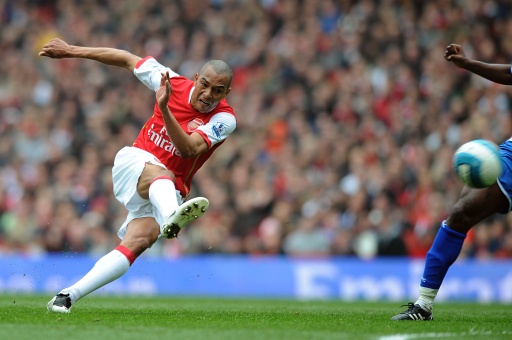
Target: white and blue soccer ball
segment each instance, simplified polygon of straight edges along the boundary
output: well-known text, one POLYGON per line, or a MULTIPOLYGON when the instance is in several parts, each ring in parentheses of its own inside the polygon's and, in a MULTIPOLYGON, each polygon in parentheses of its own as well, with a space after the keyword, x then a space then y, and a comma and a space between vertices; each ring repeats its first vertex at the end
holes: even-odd
POLYGON ((502 163, 499 151, 499 147, 494 143, 488 140, 479 139, 468 142, 459 147, 456 151, 453 157, 453 164, 454 170, 459 179, 465 184, 470 187, 477 188, 485 188, 495 183, 502 172, 502 163))

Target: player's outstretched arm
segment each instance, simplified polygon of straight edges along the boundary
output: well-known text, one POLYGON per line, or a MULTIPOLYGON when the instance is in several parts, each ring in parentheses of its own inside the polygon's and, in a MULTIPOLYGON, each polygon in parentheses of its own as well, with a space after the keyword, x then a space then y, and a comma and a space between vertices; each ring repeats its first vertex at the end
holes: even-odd
POLYGON ((453 62, 456 66, 467 70, 480 76, 497 83, 507 85, 512 85, 512 73, 511 69, 512 65, 506 64, 491 64, 471 59, 465 56, 462 46, 457 44, 451 44, 447 46, 444 57, 447 61, 453 62))
POLYGON ((114 48, 96 47, 89 47, 70 45, 61 39, 55 38, 43 46, 43 47, 39 55, 56 59, 67 58, 84 58, 94 60, 109 65, 121 67, 125 68, 133 72, 134 69, 137 63, 141 58, 126 51, 114 48))
POLYGON ((173 144, 183 158, 190 158, 195 157, 207 151, 208 147, 207 143, 200 134, 195 132, 189 135, 183 130, 171 112, 168 106, 168 101, 172 91, 172 88, 169 79, 169 71, 161 74, 161 79, 160 86, 156 92, 156 99, 162 114, 167 132, 171 139, 173 144))

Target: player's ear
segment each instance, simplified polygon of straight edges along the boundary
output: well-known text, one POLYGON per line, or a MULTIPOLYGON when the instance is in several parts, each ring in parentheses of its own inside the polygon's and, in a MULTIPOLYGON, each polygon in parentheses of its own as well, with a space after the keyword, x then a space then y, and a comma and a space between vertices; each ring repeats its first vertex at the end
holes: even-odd
POLYGON ((194 82, 198 82, 197 81, 199 77, 199 74, 197 73, 195 73, 194 78, 194 82))
POLYGON ((227 96, 230 92, 231 91, 231 87, 230 87, 226 90, 225 95, 224 97, 228 97, 227 96))

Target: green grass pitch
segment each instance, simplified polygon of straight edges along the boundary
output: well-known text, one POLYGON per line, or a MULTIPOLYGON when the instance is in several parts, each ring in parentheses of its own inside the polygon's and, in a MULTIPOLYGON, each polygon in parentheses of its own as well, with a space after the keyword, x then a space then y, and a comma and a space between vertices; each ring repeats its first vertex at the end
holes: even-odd
POLYGON ((394 340, 417 339, 512 339, 512 305, 463 303, 438 303, 434 309, 434 322, 397 322, 389 320, 392 315, 405 309, 400 303, 374 302, 314 301, 204 298, 196 297, 106 297, 95 295, 84 298, 73 307, 72 313, 67 315, 48 313, 45 306, 52 296, 38 295, 0 295, 0 339, 85 339, 89 340, 104 339, 198 339, 202 340, 217 339, 265 339, 293 340, 306 339, 371 339, 394 340))

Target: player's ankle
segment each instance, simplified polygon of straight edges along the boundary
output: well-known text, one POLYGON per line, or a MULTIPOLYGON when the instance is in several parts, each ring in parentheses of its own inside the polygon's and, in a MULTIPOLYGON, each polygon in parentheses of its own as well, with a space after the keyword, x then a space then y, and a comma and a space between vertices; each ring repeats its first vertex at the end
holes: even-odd
POLYGON ((415 303, 416 304, 420 306, 423 309, 429 312, 432 312, 433 306, 433 302, 430 302, 426 301, 420 297, 415 303))

